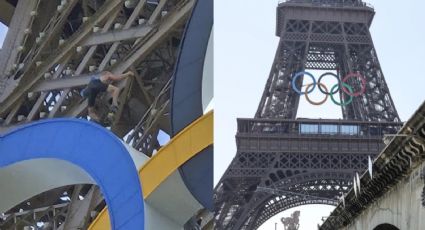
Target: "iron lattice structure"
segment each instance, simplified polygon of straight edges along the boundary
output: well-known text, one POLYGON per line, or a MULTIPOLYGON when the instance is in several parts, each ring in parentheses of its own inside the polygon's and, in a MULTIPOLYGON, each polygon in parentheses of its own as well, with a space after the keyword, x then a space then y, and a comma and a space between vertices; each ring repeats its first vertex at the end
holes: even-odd
MULTIPOLYGON (((121 82, 120 103, 115 122, 110 128, 116 135, 141 152, 149 156, 160 147, 157 137, 160 130, 171 135, 170 114, 170 84, 182 37, 184 28, 196 0, 69 0, 55 1, 45 0, 23 1, 5 1, 1 4, 9 4, 13 16, 8 25, 9 29, 0 54, 0 132, 22 124, 45 118, 66 117, 87 118, 87 101, 83 101, 79 92, 89 81, 93 72, 106 70, 119 74, 131 69, 135 74, 135 78, 129 78, 121 82)), ((54 189, 23 202, 0 216, 0 229, 20 229, 24 226, 31 226, 38 229, 37 224, 44 223, 44 229, 68 229, 75 225, 84 230, 105 205, 101 191, 94 185, 76 185, 54 189)), ((100 100, 98 112, 105 115, 109 98, 104 95, 100 100)))
MULTIPOLYGON (((279 3, 277 10, 277 25, 276 34, 280 39, 272 67, 257 111, 254 119, 238 119, 238 128, 236 138, 238 152, 215 189, 215 219, 216 229, 256 229, 267 220, 282 211, 296 206, 308 204, 323 204, 336 205, 341 194, 347 192, 352 185, 353 177, 356 172, 361 172, 367 168, 368 158, 376 156, 384 146, 382 139, 385 134, 396 133, 402 124, 392 100, 379 63, 369 30, 374 14, 374 9, 362 1, 310 0, 291 0, 279 3), (351 104, 341 107, 343 120, 305 119, 296 119, 299 101, 299 96, 291 87, 292 76, 296 73, 307 69, 335 71, 340 79, 349 73, 359 73, 367 79, 365 94, 353 99, 351 104)), ((359 79, 349 79, 349 83, 357 93, 362 86, 359 79)), ((302 77, 296 83, 299 89, 302 84, 302 77)), ((340 94, 340 99, 347 100, 346 95, 340 94)))

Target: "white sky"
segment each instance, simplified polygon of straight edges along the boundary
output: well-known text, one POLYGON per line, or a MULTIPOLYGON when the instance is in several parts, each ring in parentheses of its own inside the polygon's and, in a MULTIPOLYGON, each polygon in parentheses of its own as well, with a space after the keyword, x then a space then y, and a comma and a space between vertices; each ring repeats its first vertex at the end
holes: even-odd
POLYGON ((2 47, 3 42, 5 38, 7 32, 7 28, 4 24, 0 23, 0 47, 2 47))
MULTIPOLYGON (((250 118, 254 116, 258 105, 267 79, 277 46, 278 39, 275 35, 275 14, 278 0, 215 0, 215 64, 214 68, 215 72, 215 151, 214 170, 216 184, 236 153, 235 138, 237 117, 250 118)), ((383 71, 393 99, 399 114, 404 121, 408 119, 423 101, 423 88, 425 84, 425 76, 414 66, 422 66, 425 59, 425 31, 423 27, 425 2, 421 0, 392 1, 384 0, 371 0, 367 2, 375 6, 376 14, 371 31, 383 71)), ((275 218, 268 221, 259 229, 264 230, 275 230, 275 223, 278 223, 278 229, 284 229, 279 220, 282 216, 288 216, 295 210, 301 210, 300 221, 301 225, 300 230, 307 230, 316 229, 322 216, 328 216, 333 207, 328 206, 313 205, 299 207, 280 214, 275 218)), ((338 108, 332 104, 316 107, 301 101, 298 116, 316 118, 337 118, 341 116, 338 108)))

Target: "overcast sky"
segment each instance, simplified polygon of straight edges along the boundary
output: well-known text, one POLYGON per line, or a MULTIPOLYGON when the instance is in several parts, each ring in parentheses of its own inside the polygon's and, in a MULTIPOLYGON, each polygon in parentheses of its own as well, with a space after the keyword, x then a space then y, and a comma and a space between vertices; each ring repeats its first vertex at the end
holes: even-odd
MULTIPOLYGON (((215 130, 215 183, 221 177, 236 153, 235 138, 237 117, 252 118, 257 108, 267 79, 277 46, 278 39, 275 35, 275 14, 278 0, 215 0, 215 130)), ((407 120, 423 101, 423 88, 425 84, 425 77, 423 73, 417 70, 415 66, 422 66, 425 59, 425 31, 423 25, 425 18, 423 11, 425 7, 425 2, 421 0, 392 1, 384 0, 372 0, 368 2, 375 6, 376 14, 371 31, 380 62, 395 105, 402 120, 407 120)), ((301 210, 301 225, 300 230, 310 230, 315 229, 322 216, 327 216, 333 208, 321 206, 305 206, 290 210, 267 222, 261 229, 266 230, 274 230, 274 222, 279 222, 278 229, 284 228, 278 219, 283 216, 288 216, 294 210, 301 210)), ((302 98, 298 117, 325 118, 337 118, 341 117, 340 109, 331 103, 318 107, 306 104, 302 98)))
MULTIPOLYGON (((0 23, 0 44, 3 44, 4 39, 6 35, 7 29, 7 28, 4 24, 0 23)), ((2 45, 1 46, 2 48, 2 45)))

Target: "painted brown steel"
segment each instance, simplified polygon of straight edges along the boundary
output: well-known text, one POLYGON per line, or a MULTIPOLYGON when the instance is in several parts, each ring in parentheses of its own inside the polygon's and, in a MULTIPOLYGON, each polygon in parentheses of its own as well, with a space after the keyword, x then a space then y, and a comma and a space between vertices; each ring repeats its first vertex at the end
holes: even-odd
MULTIPOLYGON (((238 119, 238 131, 236 135, 237 151, 236 155, 215 189, 216 229, 231 230, 247 230, 256 229, 269 218, 278 213, 291 207, 306 204, 327 204, 351 187, 353 174, 366 170, 369 156, 375 157, 384 146, 382 139, 383 135, 396 132, 402 125, 383 76, 369 30, 370 25, 375 13, 373 8, 359 0, 344 1, 332 0, 291 0, 278 3, 276 33, 280 40, 268 79, 254 119, 238 119), (296 119, 300 94, 291 89, 292 76, 307 69, 334 70, 340 81, 349 73, 357 73, 365 77, 367 82, 364 94, 354 98, 351 104, 342 107, 343 120, 305 119, 296 119), (257 188, 275 189, 292 192, 290 194, 273 194, 257 188)), ((363 92, 361 81, 351 78, 346 82, 353 87, 353 92, 363 92)), ((300 77, 294 84, 300 90, 303 81, 300 77)))

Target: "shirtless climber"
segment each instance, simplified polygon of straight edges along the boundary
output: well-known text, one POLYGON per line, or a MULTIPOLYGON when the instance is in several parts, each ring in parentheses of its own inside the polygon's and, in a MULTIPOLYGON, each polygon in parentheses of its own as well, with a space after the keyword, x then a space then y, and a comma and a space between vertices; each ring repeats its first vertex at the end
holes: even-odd
POLYGON ((99 122, 100 118, 96 113, 95 108, 95 104, 97 95, 102 92, 108 92, 112 97, 112 105, 111 110, 115 112, 118 107, 118 98, 120 91, 120 89, 112 84, 113 82, 117 82, 122 80, 130 76, 134 76, 134 73, 130 71, 120 75, 116 75, 112 73, 107 71, 103 71, 93 76, 87 86, 81 92, 82 97, 88 99, 88 114, 94 121, 99 122))

